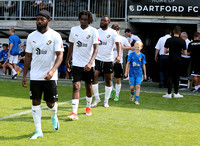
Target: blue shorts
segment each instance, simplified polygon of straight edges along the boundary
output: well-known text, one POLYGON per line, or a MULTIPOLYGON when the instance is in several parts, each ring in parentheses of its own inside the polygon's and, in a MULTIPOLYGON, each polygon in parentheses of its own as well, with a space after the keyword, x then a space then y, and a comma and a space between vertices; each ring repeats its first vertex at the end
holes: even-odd
POLYGON ((66 65, 60 65, 58 69, 59 72, 67 72, 66 65))
POLYGON ((142 77, 129 77, 129 84, 130 86, 141 85, 142 79, 142 77))
POLYGON ((18 63, 17 66, 18 66, 23 69, 24 69, 24 63, 18 63))

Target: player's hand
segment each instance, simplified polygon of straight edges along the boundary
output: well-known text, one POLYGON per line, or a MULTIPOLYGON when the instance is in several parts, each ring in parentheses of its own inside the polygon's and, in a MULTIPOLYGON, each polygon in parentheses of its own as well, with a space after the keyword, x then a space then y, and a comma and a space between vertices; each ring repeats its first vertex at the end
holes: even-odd
POLYGON ((120 61, 120 56, 117 56, 115 60, 115 64, 119 63, 120 61))
POLYGON ((127 72, 125 72, 124 77, 126 78, 128 76, 127 72))
POLYGON ((50 80, 53 76, 54 72, 53 71, 49 71, 49 72, 45 74, 45 78, 43 79, 47 80, 50 80))
POLYGON ((27 88, 29 86, 27 85, 26 84, 27 78, 25 77, 23 77, 22 82, 22 86, 27 88))
POLYGON ((66 68, 68 72, 72 72, 71 71, 70 63, 68 61, 66 64, 66 68))
POLYGON ((147 76, 146 75, 143 76, 145 81, 146 79, 147 81, 147 76))
POLYGON ((155 56, 155 62, 157 62, 158 58, 159 57, 155 56))
POLYGON ((91 70, 92 64, 88 63, 84 68, 84 71, 87 72, 91 70))

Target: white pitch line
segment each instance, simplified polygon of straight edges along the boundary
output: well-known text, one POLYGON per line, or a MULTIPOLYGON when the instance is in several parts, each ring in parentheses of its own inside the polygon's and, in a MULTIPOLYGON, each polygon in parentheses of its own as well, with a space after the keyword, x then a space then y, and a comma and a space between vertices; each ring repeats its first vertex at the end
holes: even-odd
MULTIPOLYGON (((28 114, 32 112, 32 110, 30 110, 22 112, 7 116, 1 117, 0 120, 8 119, 11 118, 23 115, 28 114)), ((71 100, 67 101, 66 101, 59 103, 58 104, 58 105, 62 105, 73 101, 71 100)), ((43 107, 41 107, 42 110, 45 109, 49 108, 46 106, 43 107)), ((87 97, 82 97, 78 100, 82 100, 86 98, 87 97)), ((101 93, 98 95, 102 95, 106 93, 101 93)))

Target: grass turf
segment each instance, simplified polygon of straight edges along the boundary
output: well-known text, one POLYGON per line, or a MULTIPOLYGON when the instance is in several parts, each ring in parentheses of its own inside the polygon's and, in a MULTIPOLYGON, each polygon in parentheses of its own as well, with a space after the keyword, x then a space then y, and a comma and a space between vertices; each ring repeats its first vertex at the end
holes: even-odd
MULTIPOLYGON (((200 114, 200 97, 192 94, 186 93, 183 99, 169 99, 161 98, 162 94, 160 93, 154 93, 141 92, 140 99, 140 105, 135 105, 129 101, 129 94, 127 82, 123 83, 123 90, 120 94, 120 102, 109 101, 110 108, 103 108, 103 102, 96 107, 92 109, 92 116, 85 116, 85 100, 80 100, 80 104, 78 110, 79 120, 75 121, 67 121, 65 117, 71 113, 71 102, 59 106, 58 115, 60 126, 59 131, 53 131, 50 118, 50 113, 48 109, 42 110, 42 126, 44 137, 36 140, 29 140, 28 138, 34 134, 35 130, 31 112, 27 114, 11 118, 0 120, 0 145, 200 145, 200 128, 199 124, 200 114)), ((16 82, 5 80, 7 81, 0 81, 0 101, 1 105, 0 110, 0 117, 2 117, 29 110, 31 109, 31 102, 29 98, 29 88, 22 88, 19 81, 14 81, 16 82)), ((63 84, 58 86, 59 99, 59 103, 71 100, 72 90, 72 86, 65 86, 64 81, 63 84)), ((143 92, 149 84, 150 91, 153 92, 153 89, 157 91, 157 88, 153 88, 153 84, 145 83, 142 88, 143 92)), ((85 89, 81 88, 81 97, 85 97, 85 89)), ((41 106, 45 106, 44 101, 41 106)), ((103 101, 104 95, 101 96, 103 101)), ((100 92, 104 92, 102 89, 100 92)))

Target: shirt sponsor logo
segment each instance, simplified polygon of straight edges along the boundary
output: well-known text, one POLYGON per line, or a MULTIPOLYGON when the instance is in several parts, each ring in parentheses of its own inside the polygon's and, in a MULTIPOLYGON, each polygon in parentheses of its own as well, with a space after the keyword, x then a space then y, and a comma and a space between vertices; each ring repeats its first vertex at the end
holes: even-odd
POLYGON ((89 35, 85 38, 89 39, 91 36, 89 35))
POLYGON ((80 41, 78 41, 77 44, 78 47, 87 47, 87 44, 85 44, 80 41))
POLYGON ((36 54, 38 55, 43 54, 47 54, 47 50, 42 50, 39 48, 36 49, 36 54))
POLYGON ((140 67, 140 64, 139 64, 135 62, 132 63, 133 67, 140 67))
POLYGON ((107 45, 107 42, 104 42, 100 40, 99 46, 100 45, 107 45))

